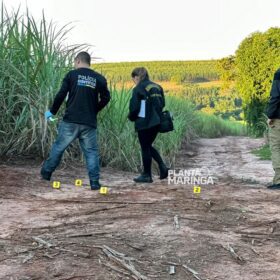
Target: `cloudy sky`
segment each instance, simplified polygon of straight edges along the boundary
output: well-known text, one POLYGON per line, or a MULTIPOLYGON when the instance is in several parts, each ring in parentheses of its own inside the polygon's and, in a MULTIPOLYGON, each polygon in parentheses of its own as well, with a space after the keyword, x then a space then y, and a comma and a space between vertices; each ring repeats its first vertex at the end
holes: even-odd
POLYGON ((119 61, 170 60, 187 60, 220 58, 234 53, 241 41, 252 32, 259 31, 264 31, 270 27, 275 26, 280 27, 280 0, 147 0, 140 0, 136 1, 128 0, 4 0, 6 7, 10 10, 21 5, 23 12, 27 4, 32 15, 36 18, 40 19, 43 9, 47 19, 55 21, 59 26, 71 22, 74 27, 68 39, 68 43, 87 43, 93 45, 92 52, 95 56, 101 57, 104 62, 119 61))

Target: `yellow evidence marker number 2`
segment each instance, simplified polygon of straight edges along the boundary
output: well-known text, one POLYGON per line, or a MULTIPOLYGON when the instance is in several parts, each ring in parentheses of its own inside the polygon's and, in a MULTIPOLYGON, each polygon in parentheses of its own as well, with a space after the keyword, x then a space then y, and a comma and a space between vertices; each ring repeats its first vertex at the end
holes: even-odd
POLYGON ((201 187, 197 186, 194 186, 193 191, 195 193, 200 193, 201 191, 201 187))
POLYGON ((58 181, 54 181, 53 184, 53 188, 55 189, 59 189, 60 187, 60 182, 58 181))
POLYGON ((76 180, 75 181, 75 186, 77 186, 81 187, 82 185, 82 180, 78 179, 76 180))

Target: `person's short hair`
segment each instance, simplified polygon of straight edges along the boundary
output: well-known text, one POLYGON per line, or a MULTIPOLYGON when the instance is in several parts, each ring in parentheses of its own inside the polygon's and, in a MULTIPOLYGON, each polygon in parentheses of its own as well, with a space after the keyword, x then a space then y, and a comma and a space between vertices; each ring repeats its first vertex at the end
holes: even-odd
POLYGON ((149 75, 147 69, 143 67, 138 67, 136 68, 132 71, 131 76, 132 78, 136 78, 134 77, 137 76, 139 77, 141 81, 144 80, 149 79, 149 75))
POLYGON ((91 58, 89 54, 90 53, 88 53, 84 51, 79 53, 78 53, 75 58, 75 60, 79 60, 78 59, 82 62, 87 63, 89 66, 91 63, 91 58))

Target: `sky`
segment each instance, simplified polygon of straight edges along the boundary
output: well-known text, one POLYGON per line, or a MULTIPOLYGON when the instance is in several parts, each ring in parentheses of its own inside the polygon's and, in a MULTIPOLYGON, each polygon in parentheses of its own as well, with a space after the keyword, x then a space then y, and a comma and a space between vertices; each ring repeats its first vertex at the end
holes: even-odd
POLYGON ((31 15, 40 20, 43 9, 47 20, 52 20, 60 26, 69 23, 74 27, 66 40, 70 44, 87 43, 91 45, 91 55, 99 58, 99 62, 139 61, 160 60, 193 60, 216 59, 234 54, 242 40, 251 33, 257 31, 265 31, 271 27, 280 27, 280 0, 140 0, 136 1, 128 0, 4 0, 5 6, 10 10, 21 5, 23 13, 27 4, 31 15))

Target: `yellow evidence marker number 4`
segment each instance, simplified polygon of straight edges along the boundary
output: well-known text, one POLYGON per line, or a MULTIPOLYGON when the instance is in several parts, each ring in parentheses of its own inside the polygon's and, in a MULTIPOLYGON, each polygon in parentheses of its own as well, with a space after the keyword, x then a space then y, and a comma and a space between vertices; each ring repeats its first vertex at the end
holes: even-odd
POLYGON ((59 189, 60 187, 60 182, 58 181, 54 181, 53 184, 52 184, 54 189, 59 189))
POLYGON ((76 180, 75 181, 75 186, 77 186, 81 187, 82 185, 82 180, 78 179, 76 180))
POLYGON ((201 187, 197 186, 194 186, 193 191, 193 193, 200 193, 201 191, 201 187))

